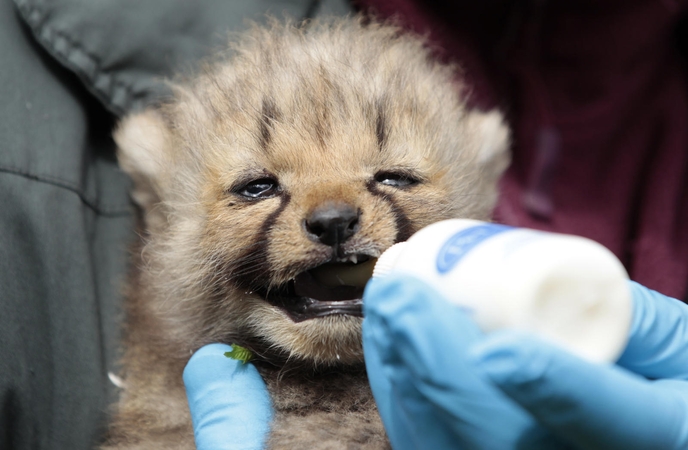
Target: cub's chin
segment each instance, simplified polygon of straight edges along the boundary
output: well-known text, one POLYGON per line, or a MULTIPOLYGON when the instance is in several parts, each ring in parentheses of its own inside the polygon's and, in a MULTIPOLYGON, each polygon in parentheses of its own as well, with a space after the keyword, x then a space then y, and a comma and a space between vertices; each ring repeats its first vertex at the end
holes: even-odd
MULTIPOLYGON (((339 312, 331 312, 307 319, 296 321, 283 309, 259 300, 262 304, 252 309, 249 319, 252 335, 262 343, 257 351, 259 359, 263 356, 269 363, 272 358, 279 358, 281 364, 305 367, 324 368, 333 366, 361 364, 363 360, 363 353, 361 341, 361 320, 360 307, 355 308, 351 306, 354 302, 361 303, 359 299, 344 301, 342 308, 357 309, 355 315, 339 312)), ((319 300, 314 300, 311 304, 318 305, 319 300)))

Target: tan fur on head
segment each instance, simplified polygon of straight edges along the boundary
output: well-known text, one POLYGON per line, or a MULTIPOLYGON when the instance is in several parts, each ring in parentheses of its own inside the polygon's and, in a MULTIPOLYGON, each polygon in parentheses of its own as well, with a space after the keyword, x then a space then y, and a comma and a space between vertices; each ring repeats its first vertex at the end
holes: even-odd
POLYGON ((361 364, 360 318, 340 314, 299 321, 262 297, 305 271, 335 258, 337 252, 374 256, 432 222, 453 217, 488 218, 496 197, 496 180, 507 164, 508 133, 499 114, 468 111, 454 68, 435 62, 421 40, 392 27, 355 20, 314 22, 306 28, 274 23, 268 28, 255 27, 241 38, 227 57, 208 65, 197 79, 176 87, 177 97, 165 106, 124 119, 116 134, 121 164, 135 182, 133 198, 141 206, 149 232, 138 282, 143 292, 128 307, 134 323, 146 323, 145 332, 130 324, 130 348, 163 346, 171 357, 184 362, 189 351, 214 341, 244 344, 272 363, 319 367, 361 364), (331 204, 356 212, 355 233, 336 250, 315 240, 308 219, 331 204), (255 201, 245 195, 247 183, 257 180, 275 180, 274 194, 255 201), (398 186, 386 179, 418 181, 398 186))

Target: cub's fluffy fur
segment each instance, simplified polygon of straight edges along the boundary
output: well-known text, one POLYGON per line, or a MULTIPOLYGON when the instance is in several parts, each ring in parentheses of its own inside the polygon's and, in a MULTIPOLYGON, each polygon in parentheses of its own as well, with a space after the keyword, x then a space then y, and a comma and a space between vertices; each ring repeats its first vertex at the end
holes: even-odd
POLYGON ((106 448, 172 449, 193 447, 193 434, 180 373, 193 351, 210 342, 236 343, 254 350, 257 366, 269 388, 276 412, 269 441, 271 448, 384 448, 388 446, 365 376, 360 335, 361 319, 349 305, 342 315, 302 316, 272 298, 306 271, 328 262, 374 257, 422 227, 438 220, 454 217, 487 218, 495 200, 497 179, 506 165, 507 132, 498 114, 469 111, 454 68, 435 62, 421 40, 392 27, 353 19, 337 19, 300 26, 273 24, 268 28, 254 27, 224 57, 205 68, 194 80, 175 86, 175 99, 162 106, 124 119, 116 133, 121 165, 134 181, 133 198, 141 208, 144 229, 128 290, 126 332, 122 374, 126 385, 112 421, 106 448), (325 239, 314 223, 331 227, 332 217, 348 216, 334 241, 325 239))

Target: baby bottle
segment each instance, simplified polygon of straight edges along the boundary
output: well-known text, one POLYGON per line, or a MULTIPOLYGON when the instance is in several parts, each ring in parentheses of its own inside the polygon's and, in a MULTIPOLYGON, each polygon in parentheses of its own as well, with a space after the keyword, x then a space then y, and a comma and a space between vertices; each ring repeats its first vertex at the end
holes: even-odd
POLYGON ((485 332, 506 328, 527 330, 588 360, 596 362, 613 362, 619 357, 626 344, 632 316, 632 303, 627 273, 616 257, 606 247, 586 238, 538 231, 464 219, 451 219, 432 224, 413 235, 408 241, 395 244, 378 259, 373 274, 375 279, 393 273, 409 274, 428 282, 449 301, 466 310, 485 332))

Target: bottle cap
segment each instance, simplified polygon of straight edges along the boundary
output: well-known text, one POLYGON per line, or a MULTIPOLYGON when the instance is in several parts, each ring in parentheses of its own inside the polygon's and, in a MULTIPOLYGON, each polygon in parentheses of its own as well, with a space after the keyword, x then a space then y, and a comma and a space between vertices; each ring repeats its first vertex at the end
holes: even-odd
POLYGON ((403 251, 407 243, 408 242, 400 242, 393 245, 389 248, 378 258, 373 271, 372 278, 381 278, 390 274, 398 258, 403 251))

